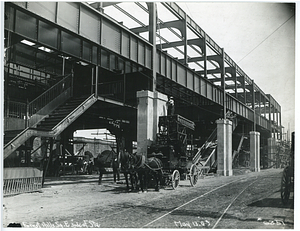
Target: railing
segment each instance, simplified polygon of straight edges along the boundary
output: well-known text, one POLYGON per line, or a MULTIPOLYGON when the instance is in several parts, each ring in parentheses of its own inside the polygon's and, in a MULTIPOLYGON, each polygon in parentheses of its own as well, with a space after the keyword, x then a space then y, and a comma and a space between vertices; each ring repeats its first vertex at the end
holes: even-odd
POLYGON ((215 128, 211 134, 201 147, 199 148, 197 153, 195 155, 192 161, 194 162, 192 163, 197 163, 200 159, 204 151, 209 147, 212 142, 212 141, 216 140, 217 134, 217 128, 215 128))
POLYGON ((100 83, 98 86, 98 91, 101 92, 101 95, 106 97, 120 100, 124 101, 124 81, 122 80, 120 81, 115 81, 103 83, 100 83))
POLYGON ((17 167, 15 168, 4 168, 3 173, 3 195, 5 196, 19 194, 21 193, 38 191, 42 188, 42 175, 43 171, 33 167, 17 167))
POLYGON ((4 103, 5 113, 5 117, 16 118, 20 119, 24 119, 26 116, 26 103, 17 102, 9 100, 6 100, 4 103))
POLYGON ((33 72, 32 69, 19 65, 12 63, 10 63, 4 67, 5 72, 9 73, 7 74, 15 78, 17 78, 21 80, 24 79, 28 82, 32 84, 37 84, 35 83, 44 84, 42 85, 48 84, 48 83, 50 79, 50 75, 46 73, 35 70, 33 72))
MULTIPOLYGON (((4 102, 4 116, 7 118, 12 118, 26 121, 25 122, 25 128, 32 125, 44 117, 41 116, 37 117, 36 118, 35 114, 45 107, 48 104, 55 99, 62 95, 63 92, 69 90, 69 95, 72 90, 73 89, 69 89, 72 87, 72 77, 73 76, 69 75, 50 88, 41 95, 31 102, 27 103, 18 102, 9 100, 9 99, 4 102)), ((24 129, 23 124, 22 127, 19 121, 16 125, 19 129, 24 129)), ((57 105, 57 102, 53 104, 57 105)), ((46 113, 44 110, 44 114, 46 113)))
POLYGON ((62 93, 72 86, 72 75, 70 74, 53 86, 46 91, 28 104, 27 107, 27 117, 29 117, 35 114, 45 106, 57 97, 62 93))
POLYGON ((10 179, 6 179, 4 180, 3 189, 3 193, 5 196, 8 195, 13 195, 28 192, 32 192, 40 190, 42 187, 42 177, 33 177, 31 178, 26 178, 10 179))

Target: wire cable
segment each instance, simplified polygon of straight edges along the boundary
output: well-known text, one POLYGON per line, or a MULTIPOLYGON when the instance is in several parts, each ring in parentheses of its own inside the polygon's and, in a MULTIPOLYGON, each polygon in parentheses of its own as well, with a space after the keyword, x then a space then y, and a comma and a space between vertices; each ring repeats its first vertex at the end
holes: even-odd
POLYGON ((270 37, 284 25, 293 17, 296 15, 293 15, 284 22, 269 35, 255 47, 249 52, 240 60, 236 63, 239 63, 240 62, 245 58, 257 48, 270 37))

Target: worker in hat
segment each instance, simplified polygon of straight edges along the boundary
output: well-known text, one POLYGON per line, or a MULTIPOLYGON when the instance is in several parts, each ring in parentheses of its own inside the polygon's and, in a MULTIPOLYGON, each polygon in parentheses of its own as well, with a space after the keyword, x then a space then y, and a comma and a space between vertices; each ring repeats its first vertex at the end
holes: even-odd
POLYGON ((167 104, 166 102, 167 110, 167 114, 168 116, 173 115, 174 115, 175 106, 174 104, 174 100, 172 96, 170 97, 169 98, 167 104))

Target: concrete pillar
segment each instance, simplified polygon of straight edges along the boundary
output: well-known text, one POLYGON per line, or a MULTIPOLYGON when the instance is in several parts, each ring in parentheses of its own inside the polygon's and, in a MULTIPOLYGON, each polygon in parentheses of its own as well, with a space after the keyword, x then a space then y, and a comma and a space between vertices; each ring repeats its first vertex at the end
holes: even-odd
POLYGON ((250 168, 252 171, 259 172, 260 170, 260 134, 259 132, 251 131, 250 134, 250 168))
POLYGON ((138 104, 137 127, 137 153, 141 153, 145 155, 147 154, 147 147, 150 146, 153 141, 155 141, 156 135, 158 128, 158 117, 161 116, 167 115, 166 104, 167 100, 167 96, 158 92, 144 91, 137 92, 138 104))
POLYGON ((216 121, 217 125, 217 158, 218 162, 217 173, 221 175, 227 176, 231 176, 233 174, 232 167, 232 122, 229 120, 225 119, 220 119, 216 121))
POLYGON ((276 139, 274 138, 268 138, 268 167, 270 167, 275 166, 276 160, 276 139))

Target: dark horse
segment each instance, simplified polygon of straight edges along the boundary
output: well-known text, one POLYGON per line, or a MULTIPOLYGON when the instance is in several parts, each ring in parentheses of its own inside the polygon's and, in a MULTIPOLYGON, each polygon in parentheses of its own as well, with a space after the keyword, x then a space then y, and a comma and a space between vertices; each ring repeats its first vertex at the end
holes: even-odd
POLYGON ((144 155, 140 154, 132 154, 130 160, 131 164, 138 174, 138 175, 140 182, 140 186, 143 193, 145 188, 146 192, 148 187, 148 182, 151 178, 152 177, 155 182, 155 191, 159 191, 162 178, 162 161, 159 159, 155 157, 146 158, 144 155))
POLYGON ((128 175, 130 176, 131 186, 131 190, 134 190, 137 186, 137 182, 138 180, 136 172, 133 168, 130 162, 131 155, 127 152, 121 152, 119 157, 121 165, 121 173, 123 173, 126 181, 127 190, 129 191, 129 186, 128 175))

